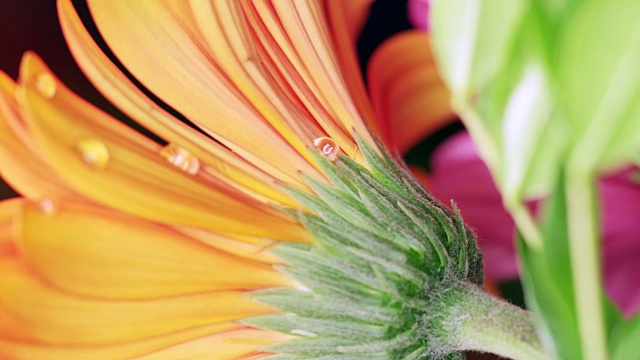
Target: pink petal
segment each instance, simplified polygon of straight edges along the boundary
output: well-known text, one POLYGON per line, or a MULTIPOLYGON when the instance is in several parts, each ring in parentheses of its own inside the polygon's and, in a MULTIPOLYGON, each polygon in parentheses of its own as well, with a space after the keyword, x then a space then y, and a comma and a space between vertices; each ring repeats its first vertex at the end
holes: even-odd
MULTIPOLYGON (((471 140, 467 133, 461 133, 453 136, 441 145, 433 155, 431 164, 430 191, 446 204, 453 198, 458 205, 466 222, 476 229, 479 236, 479 242, 483 252, 486 272, 488 278, 499 282, 517 277, 518 273, 513 243, 514 225, 510 217, 503 207, 500 195, 486 167, 479 157, 471 140)), ((608 293, 625 314, 629 315, 640 309, 640 286, 637 286, 640 272, 640 214, 640 184, 631 177, 639 169, 630 168, 623 171, 601 178, 599 182, 599 192, 603 207, 604 266, 605 272, 605 286, 608 293)), ((535 208, 537 203, 533 202, 529 205, 535 208)))
POLYGON ((481 248, 484 254, 484 262, 486 274, 489 279, 500 281, 516 278, 518 274, 516 259, 512 242, 514 231, 514 225, 510 217, 503 207, 500 195, 491 178, 489 171, 479 157, 467 132, 454 135, 437 149, 432 158, 432 173, 430 191, 438 198, 448 204, 452 198, 459 207, 466 222, 477 231, 481 248))
POLYGON ((416 28, 425 30, 429 30, 429 22, 428 18, 429 10, 429 0, 409 0, 407 5, 408 9, 409 20, 413 25, 416 28))
POLYGON ((621 308, 626 315, 630 315, 640 309, 640 288, 639 284, 640 272, 640 184, 632 179, 632 175, 637 172, 638 168, 630 168, 621 172, 602 178, 599 183, 600 196, 604 210, 603 215, 605 244, 604 251, 605 285, 608 293, 621 308))

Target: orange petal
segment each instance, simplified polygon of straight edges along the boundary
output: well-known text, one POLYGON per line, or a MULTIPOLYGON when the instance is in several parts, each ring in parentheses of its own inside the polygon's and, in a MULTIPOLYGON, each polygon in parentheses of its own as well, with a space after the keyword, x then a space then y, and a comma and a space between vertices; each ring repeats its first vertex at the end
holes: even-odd
POLYGON ((123 343, 98 346, 94 345, 76 345, 64 346, 22 341, 10 340, 0 336, 0 358, 10 360, 32 360, 36 359, 59 360, 99 360, 130 359, 156 352, 161 353, 166 348, 173 345, 183 343, 195 339, 240 328, 241 326, 228 323, 218 324, 175 332, 167 335, 123 343))
POLYGON ((352 134, 353 129, 367 139, 371 139, 359 110, 354 103, 342 73, 328 26, 327 14, 321 2, 311 1, 290 1, 246 0, 242 3, 256 43, 260 54, 265 61, 267 67, 276 77, 280 76, 291 89, 294 95, 326 132, 328 136, 333 138, 348 155, 357 156, 357 151, 352 134))
POLYGON ((440 128, 456 119, 450 107, 450 94, 443 84, 436 69, 431 66, 419 65, 414 68, 408 69, 398 76, 388 88, 385 100, 389 115, 389 119, 392 123, 392 140, 400 153, 404 153, 416 145, 422 140, 440 128))
MULTIPOLYGON (((258 54, 265 60, 265 64, 275 66, 267 68, 282 79, 285 87, 290 87, 294 97, 299 99, 299 104, 308 111, 311 116, 306 122, 317 122, 324 132, 340 144, 341 148, 352 148, 349 144, 353 142, 348 134, 349 130, 341 123, 336 121, 336 115, 332 108, 332 104, 324 95, 312 75, 313 70, 319 71, 321 70, 308 68, 303 59, 303 54, 299 54, 281 19, 271 3, 267 1, 253 1, 250 5, 248 1, 243 1, 243 6, 248 22, 252 28, 253 41, 259 44, 258 49, 265 51, 258 54)), ((292 12, 296 10, 290 2, 286 2, 285 12, 292 12)), ((304 30, 299 28, 294 31, 300 32, 304 30)), ((298 38, 305 36, 300 34, 298 38)))
POLYGON ((214 178, 247 192, 252 191, 262 195, 268 199, 285 204, 293 204, 288 197, 274 188, 275 177, 259 170, 247 161, 220 144, 197 132, 162 109, 134 85, 111 61, 97 45, 84 27, 70 0, 58 0, 58 12, 62 28, 72 53, 85 74, 100 91, 130 117, 170 143, 179 144, 199 158, 206 164, 202 170, 211 174, 214 178))
MULTIPOLYGON (((365 24, 370 11, 371 6, 374 2, 374 0, 356 0, 337 2, 329 0, 325 3, 329 7, 335 6, 335 4, 340 4, 342 16, 345 20, 343 22, 347 33, 353 44, 355 44, 360 33, 365 24)), ((332 28, 335 34, 336 28, 332 21, 332 28)), ((330 9, 328 13, 331 13, 330 9)))
POLYGON ((134 299, 181 295, 220 290, 243 290, 270 287, 290 286, 292 281, 267 264, 227 253, 180 234, 170 229, 105 209, 70 203, 64 203, 51 214, 45 214, 33 205, 25 206, 20 235, 22 252, 33 268, 50 282, 70 292, 103 298, 134 299))
POLYGON ((13 199, 0 201, 0 257, 17 256, 17 250, 13 241, 15 233, 15 219, 21 212, 24 200, 20 198, 15 198, 13 199))
POLYGON ((410 170, 412 174, 425 189, 429 189, 430 187, 431 180, 431 176, 424 168, 417 166, 413 166, 409 165, 409 170, 410 170))
POLYGON ((0 333, 3 337, 20 341, 34 341, 65 345, 106 345, 164 335, 189 329, 272 312, 269 308, 255 303, 245 298, 243 292, 216 292, 177 297, 160 298, 143 301, 111 301, 73 296, 53 289, 38 281, 16 262, 0 259, 0 300, 3 312, 19 320, 9 328, 0 327, 0 333))
POLYGON ((193 2, 189 4, 193 19, 207 44, 207 50, 225 74, 244 96, 247 102, 262 114, 287 141, 293 145, 295 149, 303 155, 307 155, 306 147, 309 142, 320 135, 321 131, 310 122, 303 122, 295 116, 290 105, 274 85, 273 81, 265 71, 260 62, 255 46, 252 42, 246 22, 238 2, 219 1, 217 2, 193 2))
POLYGON ((242 237, 242 240, 238 240, 238 235, 232 237, 195 228, 178 228, 179 231, 210 246, 228 253, 242 257, 247 258, 266 263, 272 264, 281 263, 281 261, 271 254, 268 250, 280 242, 262 238, 248 237, 242 237))
POLYGON ((290 338, 288 336, 269 331, 247 328, 233 330, 199 339, 172 347, 159 352, 138 358, 140 360, 168 360, 191 359, 205 359, 228 360, 252 358, 258 358, 251 355, 261 355, 266 356, 269 354, 261 353, 257 349, 271 344, 284 341, 290 338))
POLYGON ((358 0, 340 1, 326 0, 325 4, 333 41, 335 45, 335 51, 345 82, 362 118, 370 128, 377 129, 377 125, 375 121, 375 117, 367 91, 362 77, 356 50, 357 38, 367 18, 373 0, 358 0))
MULTIPOLYGON (((319 92, 315 95, 321 98, 325 98, 330 105, 330 112, 334 114, 334 121, 349 133, 353 129, 362 134, 368 134, 360 115, 354 105, 348 89, 342 76, 339 63, 335 54, 333 40, 329 31, 327 15, 323 4, 317 1, 271 1, 271 6, 275 9, 278 19, 288 38, 293 50, 299 57, 305 72, 309 73, 311 82, 317 85, 319 92)), ((302 67, 298 67, 298 71, 303 71, 302 67)))
POLYGON ((195 27, 190 27, 195 22, 186 9, 186 4, 169 1, 115 2, 89 1, 89 6, 97 26, 108 44, 127 68, 148 88, 164 101, 214 137, 223 144, 261 169, 282 179, 297 178, 300 171, 313 174, 315 170, 268 122, 244 97, 226 75, 203 48, 207 44, 195 27))
POLYGON ((403 152, 407 150, 436 129, 455 119, 450 107, 450 98, 448 92, 440 80, 433 58, 427 33, 415 30, 404 32, 394 36, 378 48, 372 56, 367 71, 372 100, 379 122, 379 127, 387 144, 403 152))
POLYGON ((25 117, 44 158, 67 184, 86 196, 112 207, 161 222, 200 227, 211 230, 291 240, 308 240, 311 236, 300 226, 270 207, 221 184, 212 185, 171 165, 159 154, 160 147, 79 98, 56 79, 56 90, 54 95, 48 97, 36 88, 36 79, 44 74, 54 77, 40 60, 28 54, 22 63, 20 99, 25 117))
POLYGON ((32 199, 41 199, 47 197, 68 198, 79 196, 72 191, 57 177, 40 157, 30 141, 24 122, 19 112, 15 97, 16 83, 5 74, 0 72, 0 164, 0 174, 5 182, 9 184, 22 195, 32 199))

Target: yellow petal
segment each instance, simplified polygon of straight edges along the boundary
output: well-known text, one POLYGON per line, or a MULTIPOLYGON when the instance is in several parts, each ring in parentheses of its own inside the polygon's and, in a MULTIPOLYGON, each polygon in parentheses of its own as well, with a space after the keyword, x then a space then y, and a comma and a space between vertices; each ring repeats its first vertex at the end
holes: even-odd
POLYGON ((15 225, 15 218, 18 217, 22 210, 23 203, 23 199, 17 198, 0 201, 0 257, 18 256, 16 246, 15 248, 14 238, 16 230, 15 225))
POLYGON ((332 38, 335 44, 334 50, 339 63, 343 77, 351 95, 365 123, 372 129, 377 129, 374 113, 371 104, 361 73, 358 56, 356 50, 357 38, 367 18, 373 0, 360 0, 340 1, 326 0, 325 4, 327 11, 332 38))
POLYGON ((28 131, 20 114, 15 98, 16 83, 5 74, 0 72, 0 164, 0 174, 5 182, 9 184, 22 195, 32 199, 41 199, 47 197, 66 198, 79 197, 72 191, 57 177, 40 157, 29 140, 28 131))
POLYGON ((23 62, 18 96, 26 119, 43 156, 60 177, 75 190, 103 204, 154 220, 167 223, 201 227, 210 230, 269 237, 293 241, 307 241, 310 236, 301 226, 270 207, 226 186, 202 180, 169 164, 159 153, 160 147, 79 98, 56 79, 56 94, 48 97, 35 87, 37 77, 46 74, 53 76, 40 60, 28 54, 23 62))
POLYGON ((0 334, 21 341, 34 341, 64 345, 107 345, 165 335, 193 328, 227 322, 248 317, 272 313, 272 309, 248 300, 243 291, 225 291, 131 301, 121 300, 109 300, 72 295, 52 288, 35 278, 25 267, 15 260, 5 258, 0 260, 0 301, 3 313, 20 321, 15 321, 9 329, 0 324, 0 334))
POLYGON ((322 132, 310 122, 304 122, 297 118, 281 92, 277 91, 272 80, 262 67, 255 47, 252 41, 238 2, 219 1, 217 2, 193 2, 189 4, 194 23, 200 31, 207 45, 207 50, 226 75, 244 96, 248 107, 253 107, 299 152, 304 155, 309 141, 319 136, 322 132))
POLYGON ((392 140, 400 153, 404 153, 434 132, 456 119, 450 107, 450 94, 443 84, 436 69, 429 65, 420 65, 411 69, 407 69, 396 77, 393 82, 388 88, 385 100, 388 111, 388 118, 392 123, 392 140))
POLYGON ((267 250, 280 243, 280 242, 262 238, 248 237, 242 237, 240 241, 237 235, 233 237, 196 228, 184 228, 177 228, 181 232, 192 238, 196 239, 210 246, 228 253, 242 257, 247 258, 266 263, 273 264, 282 262, 267 250))
POLYGON ((222 290, 243 290, 269 287, 290 286, 291 281, 268 264, 230 254, 204 244, 168 228, 109 210, 72 203, 64 203, 53 213, 45 214, 33 205, 25 206, 22 220, 20 244, 25 257, 36 270, 48 281, 70 292, 105 298, 130 299, 150 298, 222 290))
POLYGON ((185 4, 172 1, 143 1, 119 2, 89 1, 89 6, 97 26, 107 43, 126 67, 149 89, 153 89, 153 93, 214 137, 223 144, 261 169, 282 179, 297 178, 300 171, 313 174, 315 170, 261 115, 255 108, 247 106, 247 102, 237 88, 203 49, 204 41, 199 33, 187 25, 194 21, 188 17, 183 9, 185 4))
POLYGON ((154 337, 141 340, 117 344, 101 345, 54 345, 36 342, 20 341, 0 336, 0 358, 10 360, 38 360, 42 359, 51 360, 100 360, 129 359, 155 352, 161 353, 167 347, 213 334, 226 332, 241 328, 241 326, 228 323, 218 324, 175 332, 167 335, 154 337))
POLYGON ((171 115, 150 99, 129 80, 111 61, 97 45, 84 27, 70 0, 58 0, 58 10, 61 26, 68 44, 75 59, 85 74, 104 95, 130 117, 170 143, 179 144, 202 160, 205 165, 201 171, 208 173, 217 180, 221 181, 247 192, 253 191, 252 195, 260 194, 271 201, 291 205, 293 201, 274 187, 275 178, 257 168, 225 147, 191 128, 171 115))
POLYGON ((254 41, 259 42, 264 53, 260 53, 263 58, 268 57, 276 68, 269 68, 270 71, 280 73, 283 78, 313 117, 329 136, 334 139, 347 154, 353 155, 353 139, 350 133, 353 128, 363 134, 368 135, 343 81, 332 50, 326 22, 325 14, 321 11, 319 2, 297 1, 299 2, 258 0, 253 2, 243 1, 243 8, 247 14, 248 22, 253 29, 254 41))
POLYGON ((449 94, 440 79, 432 56, 428 33, 415 30, 396 35, 380 46, 372 56, 367 71, 369 85, 372 99, 379 124, 379 128, 388 146, 404 152, 434 130, 455 119, 449 105, 450 99, 449 94))
POLYGON ((269 331, 246 328, 243 329, 233 330, 188 342, 162 351, 138 358, 138 360, 178 360, 185 359, 202 360, 215 358, 217 360, 227 360, 253 358, 253 354, 267 356, 265 353, 260 354, 258 348, 271 344, 283 341, 290 338, 284 335, 269 331))
MULTIPOLYGON (((325 0, 326 6, 333 7, 338 4, 340 5, 340 12, 342 16, 346 31, 351 41, 355 44, 367 20, 371 7, 375 0, 356 0, 337 2, 329 0, 325 0)), ((332 20, 331 25, 332 29, 336 29, 332 20)), ((327 11, 331 14, 331 9, 327 11)))

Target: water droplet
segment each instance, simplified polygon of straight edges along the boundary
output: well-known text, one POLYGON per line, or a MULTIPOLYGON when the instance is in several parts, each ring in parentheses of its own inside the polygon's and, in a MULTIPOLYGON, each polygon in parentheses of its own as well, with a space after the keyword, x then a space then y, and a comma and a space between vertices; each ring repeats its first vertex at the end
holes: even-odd
POLYGON ((57 211, 57 207, 55 203, 51 198, 45 197, 37 202, 37 205, 40 210, 43 213, 48 216, 53 215, 57 211))
POLYGON ((319 137, 314 140, 314 146, 326 157, 331 161, 335 161, 340 151, 338 144, 332 139, 328 137, 319 137))
POLYGON ((51 98, 55 95, 57 90, 57 86, 56 82, 54 78, 51 74, 47 73, 43 73, 38 75, 35 81, 35 88, 40 94, 46 98, 51 98))
POLYGON ((194 175, 198 173, 200 169, 201 165, 200 161, 197 157, 187 150, 177 145, 173 144, 170 144, 161 149, 160 155, 166 158, 166 160, 174 166, 192 175, 194 175))
POLYGON ((76 147, 80 154, 82 161, 87 165, 92 168, 100 170, 106 168, 108 164, 110 159, 110 155, 108 149, 104 143, 99 140, 95 139, 86 139, 77 143, 76 147))

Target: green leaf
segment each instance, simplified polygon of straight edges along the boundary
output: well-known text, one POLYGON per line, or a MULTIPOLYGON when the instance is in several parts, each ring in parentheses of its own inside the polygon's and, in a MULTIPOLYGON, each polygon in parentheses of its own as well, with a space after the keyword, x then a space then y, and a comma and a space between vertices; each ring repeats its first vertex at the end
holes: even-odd
POLYGON ((528 1, 524 0, 440 0, 434 2, 430 11, 433 37, 438 61, 444 77, 455 96, 465 98, 475 90, 483 88, 495 75, 502 67, 507 57, 513 39, 522 17, 527 9, 528 1))
POLYGON ((520 237, 518 242, 520 255, 522 263, 522 277, 527 304, 540 319, 543 330, 543 340, 549 353, 555 353, 559 359, 578 359, 582 358, 577 320, 574 302, 573 282, 571 273, 568 243, 567 216, 567 207, 562 178, 559 178, 556 190, 546 205, 543 223, 543 250, 529 249, 520 237))
POLYGON ((478 94, 478 109, 481 115, 482 124, 490 135, 499 154, 499 166, 492 170, 506 201, 514 204, 524 198, 550 193, 553 187, 568 147, 571 143, 569 127, 561 112, 557 110, 554 85, 554 74, 551 57, 554 38, 554 34, 550 34, 549 21, 542 12, 532 10, 523 18, 521 27, 516 36, 516 41, 507 63, 491 83, 478 94))
POLYGON ((631 153, 638 150, 640 143, 640 65, 640 28, 637 23, 640 12, 640 2, 633 0, 601 0, 582 3, 564 30, 558 55, 559 71, 559 83, 567 117, 576 136, 575 157, 584 163, 581 167, 590 168, 613 161, 627 160, 631 153))
POLYGON ((611 356, 611 360, 624 360, 637 358, 640 353, 640 316, 637 315, 629 321, 621 322, 613 331, 610 338, 611 356))
POLYGON ((575 8, 584 2, 590 0, 535 0, 537 6, 538 4, 541 11, 548 20, 547 26, 551 29, 554 36, 559 27, 575 12, 575 8))

